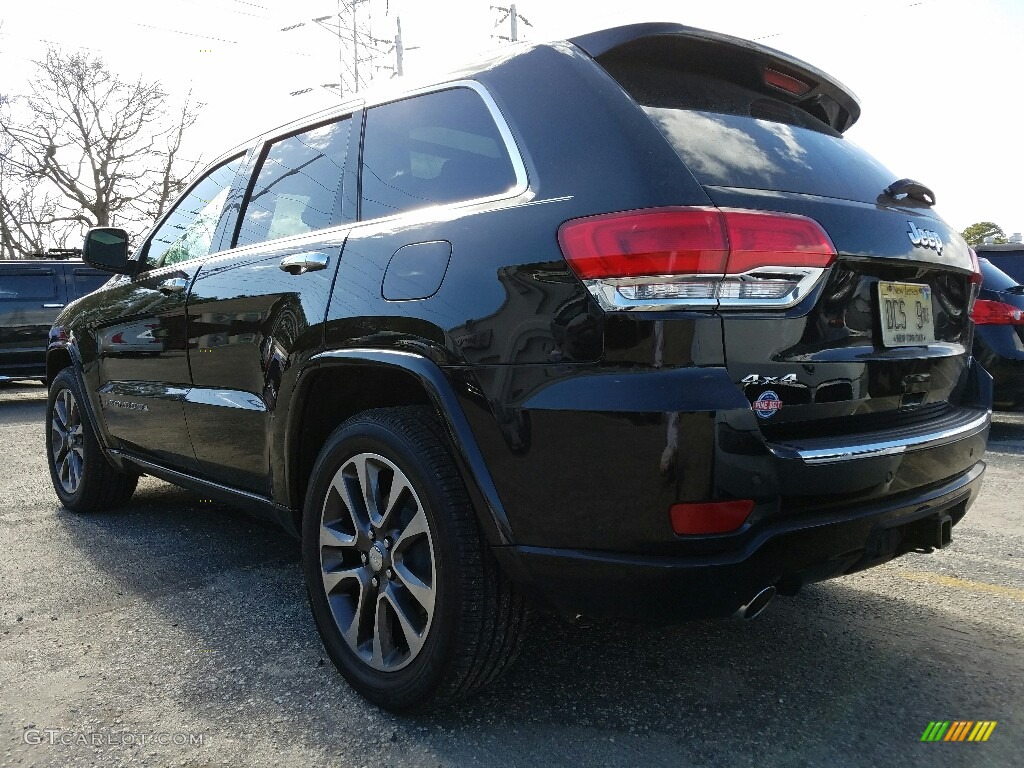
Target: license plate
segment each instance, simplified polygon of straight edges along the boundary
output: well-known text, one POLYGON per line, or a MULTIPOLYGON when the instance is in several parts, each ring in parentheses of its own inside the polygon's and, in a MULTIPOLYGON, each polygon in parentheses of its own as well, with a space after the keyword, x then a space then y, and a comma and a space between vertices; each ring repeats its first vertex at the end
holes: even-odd
POLYGON ((879 281, 878 285, 879 307, 883 346, 889 347, 926 345, 935 341, 931 294, 931 286, 908 283, 885 282, 879 281))

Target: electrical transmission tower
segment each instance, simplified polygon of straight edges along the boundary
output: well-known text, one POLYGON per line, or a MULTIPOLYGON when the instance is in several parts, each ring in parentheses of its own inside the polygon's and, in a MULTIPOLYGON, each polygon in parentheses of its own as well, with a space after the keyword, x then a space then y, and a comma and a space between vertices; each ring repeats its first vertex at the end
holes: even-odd
POLYGON ((503 40, 514 42, 519 41, 519 21, 530 27, 534 26, 526 18, 519 13, 515 4, 511 4, 507 7, 499 6, 490 6, 492 10, 496 10, 505 13, 502 17, 495 22, 494 26, 497 27, 509 19, 510 23, 510 33, 508 36, 504 35, 492 35, 492 37, 496 37, 503 40))
MULTIPOLYGON (((335 35, 338 40, 338 83, 324 83, 321 87, 338 90, 340 96, 356 92, 367 86, 372 78, 375 57, 384 53, 377 46, 382 43, 390 43, 390 40, 380 40, 372 36, 370 13, 360 14, 358 8, 371 0, 337 0, 337 13, 312 18, 312 22, 335 35)), ((305 21, 283 27, 281 31, 289 31, 306 26, 305 21)), ((294 92, 290 95, 299 95, 310 92, 314 88, 305 88, 294 92)))

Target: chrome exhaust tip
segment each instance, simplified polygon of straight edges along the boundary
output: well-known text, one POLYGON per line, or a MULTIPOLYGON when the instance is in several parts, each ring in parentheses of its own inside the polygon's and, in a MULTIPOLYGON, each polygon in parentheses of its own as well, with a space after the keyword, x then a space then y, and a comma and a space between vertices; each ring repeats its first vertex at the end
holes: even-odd
POLYGON ((773 585, 764 588, 757 593, 748 603, 740 607, 732 616, 739 620, 750 620, 755 618, 765 610, 776 594, 776 587, 773 585))

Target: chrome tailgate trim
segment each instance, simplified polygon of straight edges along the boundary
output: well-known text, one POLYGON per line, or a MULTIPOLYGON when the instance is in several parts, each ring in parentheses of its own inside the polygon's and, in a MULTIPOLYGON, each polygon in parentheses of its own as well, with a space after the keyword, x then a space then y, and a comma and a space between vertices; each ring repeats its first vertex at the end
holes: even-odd
POLYGON ((903 431, 875 432, 847 438, 841 445, 835 438, 819 438, 783 443, 768 443, 767 448, 773 455, 783 459, 798 459, 808 465, 817 465, 897 455, 912 451, 924 450, 970 438, 988 430, 991 422, 991 410, 964 409, 938 426, 903 431))

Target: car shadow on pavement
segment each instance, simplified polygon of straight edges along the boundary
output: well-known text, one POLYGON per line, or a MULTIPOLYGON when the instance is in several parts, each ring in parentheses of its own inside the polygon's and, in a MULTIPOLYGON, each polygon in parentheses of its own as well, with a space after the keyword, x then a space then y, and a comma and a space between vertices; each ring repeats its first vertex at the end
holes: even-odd
MULTIPOLYGON (((146 702, 177 701, 187 717, 218 737, 248 742, 253 756, 301 752, 310 765, 365 758, 366 764, 495 765, 659 765, 763 763, 767 758, 796 765, 894 764, 904 757, 916 763, 922 730, 934 719, 1000 718, 985 702, 1013 700, 1016 680, 978 662, 978 649, 1009 655, 991 636, 928 605, 857 588, 856 577, 808 587, 796 598, 780 598, 754 622, 702 621, 671 628, 614 623, 567 622, 542 616, 534 622, 518 665, 484 693, 447 712, 401 718, 376 709, 355 695, 325 657, 306 605, 297 542, 270 526, 162 483, 146 479, 125 513, 78 517, 55 509, 68 557, 85 558, 117 588, 116 624, 136 638, 135 655, 114 661, 111 671, 127 680, 124 690, 109 695, 132 698, 135 711, 146 712, 146 702)), ((92 644, 117 656, 117 636, 106 642, 100 633, 92 644)), ((1008 660, 1020 669, 1020 655, 1008 660)))
POLYGON ((1024 453, 1024 412, 1009 413, 1005 412, 998 412, 994 414, 989 436, 989 449, 1012 453, 1024 453))

